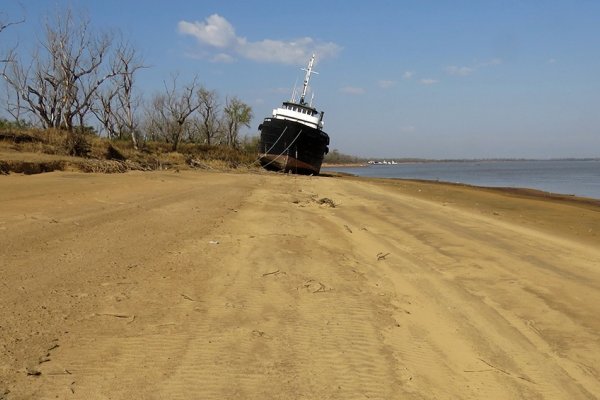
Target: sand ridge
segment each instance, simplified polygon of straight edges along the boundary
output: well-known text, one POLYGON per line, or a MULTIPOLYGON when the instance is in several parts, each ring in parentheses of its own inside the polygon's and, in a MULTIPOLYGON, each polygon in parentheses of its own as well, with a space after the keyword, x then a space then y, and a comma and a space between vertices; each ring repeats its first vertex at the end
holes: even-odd
POLYGON ((313 398, 338 399, 358 398, 471 399, 490 398, 595 399, 600 391, 599 375, 600 289, 599 213, 595 206, 543 200, 461 187, 412 182, 232 173, 158 172, 111 175, 56 173, 25 177, 12 175, 0 178, 0 272, 4 278, 0 306, 0 394, 8 398, 216 398, 274 399, 313 398))

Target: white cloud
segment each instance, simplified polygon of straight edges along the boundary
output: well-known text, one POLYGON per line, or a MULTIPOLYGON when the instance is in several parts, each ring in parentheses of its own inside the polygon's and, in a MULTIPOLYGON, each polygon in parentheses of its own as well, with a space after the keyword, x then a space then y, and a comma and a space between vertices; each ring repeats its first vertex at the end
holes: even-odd
POLYGON ((476 63, 470 66, 448 66, 444 69, 449 75, 458 76, 466 76, 470 75, 478 70, 478 69, 490 66, 493 66, 501 64, 502 60, 498 58, 494 58, 483 62, 476 63))
POLYGON ((413 71, 405 71, 402 76, 404 80, 405 79, 411 79, 413 77, 414 73, 413 71))
POLYGON ((474 73, 475 69, 470 67, 462 66, 463 67, 453 66, 449 66, 445 68, 447 69, 446 70, 450 75, 461 76, 465 76, 470 75, 473 71, 474 73))
POLYGON ((396 85, 397 82, 392 80, 379 80, 378 83, 379 88, 388 89, 396 85))
POLYGON ((234 57, 228 54, 223 53, 219 53, 212 57, 211 60, 212 62, 221 63, 231 63, 235 61, 234 57))
POLYGON ((179 21, 178 26, 180 34, 193 36, 202 44, 217 48, 221 50, 220 60, 228 62, 233 61, 233 56, 225 57, 226 51, 254 61, 294 64, 304 64, 313 52, 319 60, 336 56, 342 48, 333 42, 321 42, 309 37, 303 37, 289 41, 266 39, 252 42, 243 37, 237 35, 233 26, 223 17, 213 13, 203 22, 195 22, 179 21))
POLYGON ((290 64, 304 64, 309 58, 312 53, 317 54, 319 59, 329 58, 335 56, 339 51, 340 47, 333 43, 319 43, 309 37, 305 37, 292 41, 283 41, 267 39, 257 42, 249 42, 245 39, 240 39, 240 43, 235 50, 241 55, 249 59, 256 61, 272 62, 290 64))
POLYGON ((439 80, 428 78, 423 78, 425 79, 421 79, 419 82, 424 85, 431 85, 435 84, 439 82, 439 80))
POLYGON ((199 41, 218 48, 225 48, 230 46, 236 42, 237 38, 233 26, 224 18, 217 14, 213 14, 206 19, 206 22, 197 22, 192 23, 185 21, 180 21, 178 24, 179 32, 183 34, 195 36, 199 41))
POLYGON ((357 95, 361 95, 365 93, 366 92, 364 88, 349 86, 345 86, 340 89, 341 92, 343 93, 357 95))
POLYGON ((502 63, 502 60, 499 58, 495 58, 478 64, 477 63, 476 68, 477 68, 489 66, 493 66, 498 65, 502 63))

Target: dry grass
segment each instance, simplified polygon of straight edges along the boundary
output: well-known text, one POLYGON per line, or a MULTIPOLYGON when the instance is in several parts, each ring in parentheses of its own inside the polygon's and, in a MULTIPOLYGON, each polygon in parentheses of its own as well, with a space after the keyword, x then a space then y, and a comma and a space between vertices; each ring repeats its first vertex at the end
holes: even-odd
POLYGON ((97 172, 114 173, 132 170, 199 169, 229 170, 234 169, 246 170, 257 167, 252 165, 255 159, 255 154, 223 146, 211 146, 186 143, 181 144, 178 151, 174 152, 171 144, 162 142, 143 142, 136 151, 130 141, 119 140, 113 141, 90 134, 81 135, 74 141, 73 136, 69 137, 65 131, 49 129, 47 130, 31 129, 20 130, 2 129, 0 133, 0 173, 16 172, 29 174, 56 170, 75 169, 87 172, 97 172), (79 151, 83 151, 85 157, 74 157, 79 151), (52 156, 50 160, 42 154, 52 156), (73 146, 79 146, 76 150, 73 146))

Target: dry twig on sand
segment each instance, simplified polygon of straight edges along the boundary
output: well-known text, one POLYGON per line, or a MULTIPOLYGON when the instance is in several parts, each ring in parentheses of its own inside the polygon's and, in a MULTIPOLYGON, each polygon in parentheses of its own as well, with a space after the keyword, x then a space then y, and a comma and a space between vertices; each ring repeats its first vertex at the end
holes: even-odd
MULTIPOLYGON (((535 383, 535 382, 528 378, 522 376, 514 375, 509 372, 494 365, 481 358, 477 358, 481 361, 490 367, 494 370, 501 372, 509 376, 524 380, 531 383, 535 383)), ((474 371, 464 371, 467 372, 479 372, 490 371, 488 370, 478 370, 474 371)))
MULTIPOLYGON (((320 282, 317 283, 321 286, 319 288, 314 291, 313 292, 313 293, 324 292, 327 290, 325 285, 320 282)), ((331 290, 330 288, 329 290, 331 290)))
POLYGON ((263 273, 262 276, 275 275, 281 272, 280 271, 278 268, 278 270, 271 272, 263 273))
POLYGON ((129 323, 132 323, 135 319, 136 318, 135 315, 131 315, 118 313, 97 313, 94 315, 101 316, 110 316, 123 319, 129 319, 131 320, 127 322, 129 323))
POLYGON ((26 367, 26 374, 29 376, 39 376, 42 374, 41 371, 38 370, 34 368, 30 367, 26 367))
POLYGON ((384 260, 385 260, 388 255, 390 255, 390 253, 383 253, 381 252, 377 254, 377 261, 384 260))

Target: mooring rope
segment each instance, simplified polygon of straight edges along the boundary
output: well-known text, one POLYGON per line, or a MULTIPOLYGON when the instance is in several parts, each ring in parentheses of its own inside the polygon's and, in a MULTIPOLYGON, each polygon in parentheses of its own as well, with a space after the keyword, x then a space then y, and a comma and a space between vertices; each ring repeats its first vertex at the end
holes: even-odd
MULTIPOLYGON (((286 126, 280 135, 270 148, 264 152, 264 154, 268 154, 275 146, 284 134, 288 127, 286 126)), ((260 155, 256 160, 252 162, 252 163, 248 165, 251 166, 261 159, 260 155)))
POLYGON ((302 128, 300 131, 289 145, 276 157, 268 163, 262 166, 265 167, 269 165, 275 161, 280 157, 287 151, 289 150, 289 149, 295 142, 302 132, 302 128))

